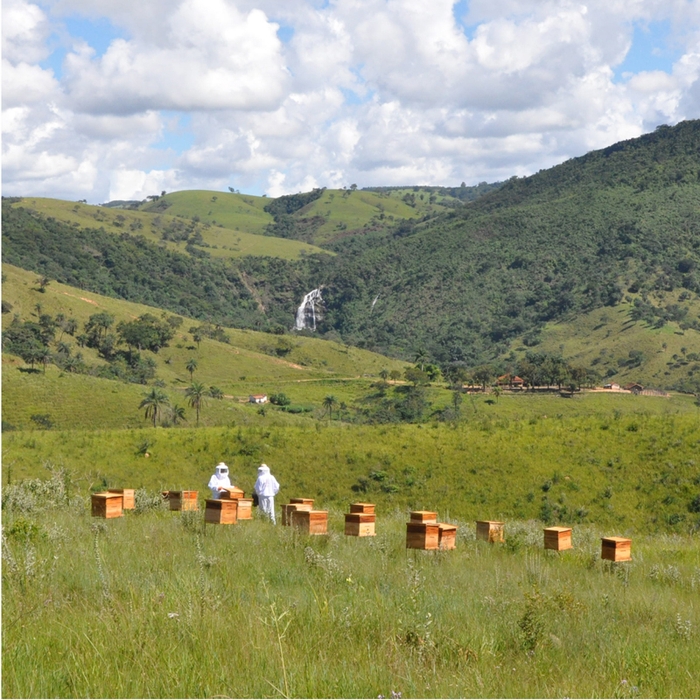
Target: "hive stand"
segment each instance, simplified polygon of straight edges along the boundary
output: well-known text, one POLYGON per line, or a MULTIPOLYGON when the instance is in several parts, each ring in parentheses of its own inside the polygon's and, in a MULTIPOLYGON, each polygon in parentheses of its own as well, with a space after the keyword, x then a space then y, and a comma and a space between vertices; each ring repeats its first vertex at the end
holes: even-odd
POLYGON ((310 535, 320 535, 327 534, 328 515, 328 511, 308 510, 294 510, 291 515, 292 521, 292 525, 302 533, 310 535))
POLYGON ((122 496, 122 506, 123 510, 131 510, 135 509, 135 489, 108 489, 108 492, 118 494, 122 496))
POLYGON ((121 495, 117 493, 105 492, 92 494, 91 501, 91 513, 93 517, 109 518, 117 518, 123 516, 122 499, 121 495))
POLYGON ((631 561, 631 544, 632 540, 628 538, 618 537, 602 537, 602 546, 601 559, 617 562, 631 561))
POLYGON ((230 499, 206 499, 205 518, 205 523, 218 524, 237 524, 237 519, 238 501, 230 499))
POLYGON ((198 491, 168 491, 169 506, 171 511, 195 511, 199 510, 197 501, 198 495, 198 491))
POLYGON ((437 522, 407 522, 406 541, 406 548, 410 549, 433 550, 439 550, 440 528, 437 522))
POLYGON ((491 543, 504 542, 504 522, 498 521, 476 521, 476 535, 477 539, 484 540, 491 543))
POLYGON ((553 527, 544 528, 544 548, 558 551, 562 551, 572 549, 572 527, 555 526, 553 527))
POLYGON ((438 526, 439 530, 438 547, 441 550, 451 550, 456 548, 456 538, 457 526, 446 523, 439 523, 438 526))

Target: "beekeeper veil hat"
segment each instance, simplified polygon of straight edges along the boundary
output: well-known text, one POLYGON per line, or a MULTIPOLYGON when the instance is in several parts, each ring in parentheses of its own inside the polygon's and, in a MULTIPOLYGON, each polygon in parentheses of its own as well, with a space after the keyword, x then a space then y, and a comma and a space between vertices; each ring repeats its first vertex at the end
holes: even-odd
POLYGON ((216 466, 215 471, 215 475, 219 478, 227 477, 229 474, 228 466, 222 462, 216 466))

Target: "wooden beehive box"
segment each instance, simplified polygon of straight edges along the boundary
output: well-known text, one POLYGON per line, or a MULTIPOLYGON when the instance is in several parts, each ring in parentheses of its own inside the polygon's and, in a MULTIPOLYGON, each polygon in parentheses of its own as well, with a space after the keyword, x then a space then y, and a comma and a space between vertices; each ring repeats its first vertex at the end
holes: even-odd
POLYGON ((440 550, 450 550, 456 548, 456 540, 457 526, 446 523, 438 523, 439 533, 438 546, 440 550))
POLYGON ((504 522, 498 521, 476 521, 476 538, 493 543, 498 542, 504 542, 504 522))
POLYGON ((205 523, 220 524, 236 524, 237 520, 238 501, 230 499, 206 499, 205 518, 205 523))
POLYGON ((290 504, 294 504, 307 505, 312 509, 314 504, 314 499, 304 498, 290 498, 290 504))
POLYGON ((367 503, 354 503, 350 505, 350 514, 375 514, 375 504, 367 503))
POLYGON ((626 561, 631 561, 631 539, 620 537, 604 537, 602 540, 602 550, 601 559, 617 562, 626 561))
POLYGON ((410 521, 418 523, 428 523, 437 524, 437 512, 427 511, 410 511, 410 521))
POLYGON ((406 543, 406 547, 409 548, 425 550, 437 550, 439 547, 439 525, 436 523, 431 523, 407 522, 406 543))
POLYGON ((376 517, 374 513, 351 513, 345 515, 345 535, 361 537, 368 536, 375 536, 375 525, 376 517))
POLYGON ((108 489, 108 493, 114 493, 118 494, 122 496, 122 508, 125 510, 130 510, 135 509, 135 489, 108 489))
POLYGON ((304 534, 313 535, 327 534, 328 515, 328 511, 308 510, 295 510, 292 514, 292 525, 304 534))
POLYGON ((245 495, 243 490, 234 486, 229 487, 224 487, 222 491, 219 492, 221 499, 239 499, 244 498, 245 495))
POLYGON ((287 526, 292 526, 292 515, 295 511, 300 510, 311 511, 312 507, 311 505, 296 503, 291 503, 282 505, 282 525, 287 526))
POLYGON ((236 500, 238 505, 237 516, 238 520, 251 520, 253 516, 252 515, 253 498, 240 498, 236 500))
POLYGON ((169 491, 168 494, 170 509, 172 511, 194 511, 198 510, 198 491, 169 491))
POLYGON ((544 548, 560 551, 572 549, 572 528, 559 526, 554 526, 552 527, 544 528, 544 548))
POLYGON ((93 517, 110 518, 115 518, 123 516, 122 497, 119 493, 103 492, 92 494, 91 500, 91 513, 93 517))

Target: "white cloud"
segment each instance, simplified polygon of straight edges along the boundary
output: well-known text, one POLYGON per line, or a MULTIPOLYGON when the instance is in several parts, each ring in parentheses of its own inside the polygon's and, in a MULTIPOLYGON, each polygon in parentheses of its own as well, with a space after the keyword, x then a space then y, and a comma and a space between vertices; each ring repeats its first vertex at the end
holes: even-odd
POLYGON ((76 109, 98 113, 129 114, 151 109, 203 110, 218 109, 273 109, 282 98, 288 77, 280 53, 280 42, 276 35, 276 28, 259 9, 243 14, 225 0, 185 0, 169 15, 159 21, 162 31, 158 43, 120 39, 114 40, 103 56, 96 58, 87 46, 79 46, 66 57, 67 93, 76 109))
POLYGON ((679 119, 697 117, 700 110, 700 1, 691 0, 470 0, 465 23, 471 26, 466 34, 454 15, 454 0, 333 0, 42 0, 41 6, 22 0, 3 2, 3 166, 6 193, 41 193, 103 201, 108 198, 131 198, 179 188, 233 186, 273 195, 321 186, 475 182, 525 174, 679 119), (670 72, 648 70, 616 80, 615 73, 630 49, 635 22, 647 26, 666 19, 671 28, 669 44, 682 53, 670 72), (91 18, 108 18, 119 34, 100 55, 80 38, 70 39, 61 75, 39 65, 50 53, 55 36, 65 36, 62 20, 77 12, 91 18), (191 134, 191 145, 178 153, 171 127, 182 113, 190 116, 181 128, 191 134))

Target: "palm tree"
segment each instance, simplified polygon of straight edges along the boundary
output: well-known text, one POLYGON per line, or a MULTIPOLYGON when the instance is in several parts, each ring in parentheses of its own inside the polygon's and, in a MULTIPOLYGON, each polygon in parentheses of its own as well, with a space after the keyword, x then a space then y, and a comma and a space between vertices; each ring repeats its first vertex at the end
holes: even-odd
POLYGON ((414 360, 416 364, 420 365, 421 371, 424 371, 424 367, 426 362, 429 358, 429 353, 424 349, 422 348, 416 351, 414 360))
POLYGON ((323 405, 329 415, 329 425, 332 418, 332 410, 337 404, 337 400, 335 396, 331 395, 327 395, 323 401, 323 405))
POLYGON ((199 423, 199 418, 200 410, 205 403, 205 399, 207 391, 203 383, 199 382, 193 382, 190 387, 186 388, 185 395, 187 397, 189 406, 196 409, 196 414, 197 426, 199 423))
POLYGON ((187 370, 190 374, 191 381, 192 381, 194 372, 197 368, 198 366, 197 361, 193 358, 192 358, 187 362, 186 367, 187 370))
POLYGON ((158 388, 154 386, 144 397, 139 406, 140 409, 145 408, 145 415, 146 419, 152 418, 153 422, 153 426, 155 429, 157 420, 164 408, 170 404, 169 397, 162 391, 158 388))
POLYGON ((180 421, 186 421, 185 408, 176 404, 170 409, 170 415, 173 425, 177 425, 180 421))

